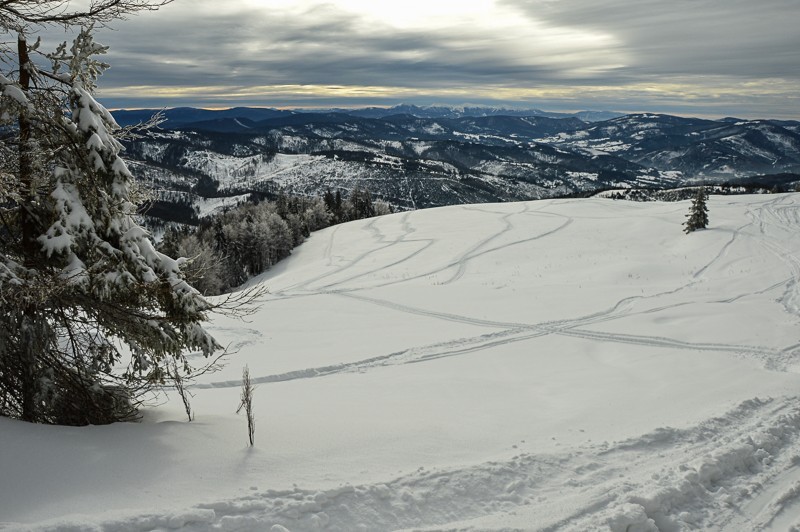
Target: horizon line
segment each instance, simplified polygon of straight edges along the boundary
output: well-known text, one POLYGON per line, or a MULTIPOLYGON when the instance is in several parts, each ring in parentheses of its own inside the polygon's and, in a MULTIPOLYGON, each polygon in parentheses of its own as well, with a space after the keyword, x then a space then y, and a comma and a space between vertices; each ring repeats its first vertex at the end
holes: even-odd
POLYGON ((210 111, 225 111, 235 109, 264 109, 282 111, 320 111, 341 109, 346 110, 381 109, 386 110, 401 106, 414 107, 421 109, 440 108, 479 108, 518 111, 537 111, 545 113, 572 115, 583 113, 608 113, 626 116, 640 114, 649 114, 711 120, 737 119, 742 120, 770 120, 798 122, 800 120, 794 119, 761 117, 757 118, 746 118, 733 115, 674 113, 659 111, 638 110, 634 111, 619 111, 607 109, 599 109, 584 108, 577 110, 562 110, 552 111, 538 107, 516 106, 497 106, 465 103, 461 104, 425 104, 400 103, 391 105, 340 105, 328 107, 322 106, 278 106, 258 105, 202 106, 183 105, 152 107, 145 106, 127 107, 107 107, 110 112, 123 111, 162 111, 178 109, 192 109, 210 111))

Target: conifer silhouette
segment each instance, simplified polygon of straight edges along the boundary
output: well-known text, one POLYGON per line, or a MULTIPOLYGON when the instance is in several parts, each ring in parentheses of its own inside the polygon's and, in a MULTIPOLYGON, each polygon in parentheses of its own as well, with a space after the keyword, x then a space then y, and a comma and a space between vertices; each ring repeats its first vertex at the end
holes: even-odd
POLYGON ((706 228, 708 224, 708 211, 706 203, 707 197, 704 187, 700 187, 694 199, 685 223, 684 224, 684 230, 687 234, 696 230, 706 228))

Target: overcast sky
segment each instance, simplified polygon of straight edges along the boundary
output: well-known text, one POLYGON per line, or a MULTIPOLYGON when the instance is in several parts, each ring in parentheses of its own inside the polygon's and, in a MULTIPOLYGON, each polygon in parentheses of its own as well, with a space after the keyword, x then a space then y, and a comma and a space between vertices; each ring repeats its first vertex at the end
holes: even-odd
POLYGON ((560 110, 650 111, 699 116, 728 116, 800 119, 800 0, 329 0, 178 0, 157 12, 142 14, 98 33, 98 40, 112 47, 107 61, 113 66, 100 81, 102 101, 109 107, 155 107, 172 106, 227 107, 243 105, 276 107, 385 106, 403 102, 422 104, 479 104, 560 110))

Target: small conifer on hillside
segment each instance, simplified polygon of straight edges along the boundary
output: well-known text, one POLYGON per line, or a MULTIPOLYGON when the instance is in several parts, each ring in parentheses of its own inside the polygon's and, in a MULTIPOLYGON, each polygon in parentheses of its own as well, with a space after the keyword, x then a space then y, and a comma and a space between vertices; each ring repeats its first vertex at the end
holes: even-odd
POLYGON ((687 234, 696 230, 706 228, 708 224, 708 211, 706 203, 707 197, 704 187, 700 187, 694 199, 685 223, 684 224, 684 230, 687 234))

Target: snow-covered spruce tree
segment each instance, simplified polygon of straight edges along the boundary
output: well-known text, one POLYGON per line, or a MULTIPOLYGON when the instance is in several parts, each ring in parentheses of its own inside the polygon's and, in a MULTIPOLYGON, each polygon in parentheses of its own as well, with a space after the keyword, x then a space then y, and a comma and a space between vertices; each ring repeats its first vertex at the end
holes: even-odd
POLYGON ((700 187, 691 205, 690 212, 687 216, 687 220, 684 224, 684 230, 687 234, 696 230, 706 228, 708 224, 708 211, 706 203, 707 197, 704 187, 700 187))
POLYGON ((190 348, 209 356, 220 347, 201 325, 211 307, 184 279, 180 263, 156 251, 146 232, 135 221, 137 195, 131 174, 120 156, 119 128, 110 114, 93 96, 97 78, 107 66, 94 58, 107 50, 93 40, 92 27, 143 10, 152 10, 172 0, 91 0, 84 11, 73 11, 66 0, 0 0, 0 28, 5 36, 0 47, 0 169, 0 415, 36 422, 80 425, 107 423, 134 417, 143 393, 170 383, 177 367, 183 374, 193 372, 183 352, 190 348), (41 53, 39 39, 31 43, 27 37, 52 24, 75 28, 78 33, 72 45, 63 44, 53 53, 41 53))

